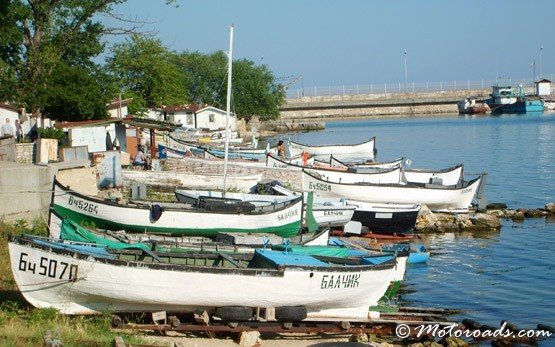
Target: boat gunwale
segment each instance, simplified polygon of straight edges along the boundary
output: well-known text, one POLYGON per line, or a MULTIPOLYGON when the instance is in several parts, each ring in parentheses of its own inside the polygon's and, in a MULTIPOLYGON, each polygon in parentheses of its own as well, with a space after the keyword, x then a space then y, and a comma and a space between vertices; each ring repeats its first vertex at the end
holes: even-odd
POLYGON ((463 184, 461 186, 457 185, 443 185, 425 186, 428 184, 424 183, 409 182, 405 184, 387 183, 355 182, 357 183, 341 182, 329 181, 317 176, 310 172, 312 169, 307 168, 302 170, 302 172, 319 181, 324 182, 328 184, 342 185, 347 186, 366 186, 379 187, 402 188, 420 189, 433 190, 451 190, 453 191, 465 189, 480 181, 482 177, 479 176, 469 181, 463 181, 463 184))
POLYGON ((312 147, 316 148, 331 147, 338 147, 353 146, 351 147, 367 144, 371 142, 375 142, 376 137, 374 136, 368 140, 360 143, 354 144, 337 144, 317 145, 309 145, 303 144, 290 140, 288 141, 291 143, 302 147, 306 147, 308 148, 312 147))
POLYGON ((341 165, 345 166, 347 168, 358 168, 356 167, 365 168, 373 168, 373 166, 387 165, 391 165, 395 164, 395 166, 399 165, 403 165, 402 164, 405 159, 404 157, 398 158, 390 161, 384 162, 373 162, 361 164, 353 164, 349 165, 336 157, 332 154, 330 156, 330 160, 329 165, 332 165, 333 160, 334 161, 341 165), (396 163, 399 162, 399 164, 396 163))
MULTIPOLYGON (((304 169, 308 169, 318 171, 323 171, 337 173, 341 174, 342 173, 360 175, 364 175, 383 174, 390 173, 397 170, 401 170, 402 172, 402 167, 396 166, 390 168, 376 169, 375 171, 367 173, 365 172, 338 171, 337 169, 321 167, 310 167, 294 164, 289 163, 278 158, 270 153, 266 156, 269 157, 288 166, 304 169)), ((289 167, 285 167, 286 170, 289 167)))
MULTIPOLYGON (((100 263, 120 267, 185 272, 204 272, 214 274, 238 274, 254 276, 260 276, 283 277, 286 270, 299 271, 338 272, 368 272, 392 269, 396 266, 396 257, 380 264, 368 264, 325 266, 291 265, 278 265, 274 268, 256 268, 218 267, 201 265, 181 264, 163 263, 116 259, 112 259, 93 255, 80 253, 79 251, 64 249, 58 249, 33 242, 32 237, 16 236, 10 235, 8 239, 10 243, 58 255, 77 259, 82 261, 100 263)), ((195 253, 201 255, 207 258, 216 260, 218 257, 218 253, 207 253, 203 254, 199 252, 195 253)), ((165 256, 174 258, 187 257, 180 253, 172 253, 165 256)), ((111 254, 135 254, 130 252, 116 252, 112 251, 111 254)), ((72 244, 78 244, 77 241, 72 244)))

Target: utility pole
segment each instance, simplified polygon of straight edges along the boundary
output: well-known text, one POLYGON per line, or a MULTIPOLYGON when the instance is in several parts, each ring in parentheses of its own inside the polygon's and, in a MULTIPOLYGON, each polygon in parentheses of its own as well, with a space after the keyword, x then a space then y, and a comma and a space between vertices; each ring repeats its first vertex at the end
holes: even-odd
POLYGON ((542 77, 542 58, 543 46, 542 44, 540 48, 539 65, 539 79, 543 78, 542 77))
POLYGON ((405 48, 404 53, 404 68, 405 86, 405 92, 406 94, 408 90, 407 88, 408 84, 407 69, 407 51, 405 48))

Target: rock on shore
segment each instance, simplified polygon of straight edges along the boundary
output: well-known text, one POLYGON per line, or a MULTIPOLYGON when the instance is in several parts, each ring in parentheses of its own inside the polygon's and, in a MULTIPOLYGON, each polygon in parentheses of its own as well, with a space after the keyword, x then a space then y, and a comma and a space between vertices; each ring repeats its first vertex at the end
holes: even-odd
POLYGON ((491 214, 478 212, 470 213, 453 214, 451 213, 434 213, 425 205, 423 205, 417 219, 415 231, 420 232, 445 232, 464 231, 487 230, 498 230, 501 226, 499 218, 491 214))
POLYGON ((544 209, 507 209, 505 204, 496 203, 488 205, 485 212, 473 212, 456 214, 448 213, 433 213, 427 206, 423 205, 417 219, 415 230, 417 232, 446 232, 499 230, 501 226, 500 219, 511 219, 514 221, 522 221, 526 218, 538 218, 555 215, 555 203, 550 203, 546 204, 544 209))

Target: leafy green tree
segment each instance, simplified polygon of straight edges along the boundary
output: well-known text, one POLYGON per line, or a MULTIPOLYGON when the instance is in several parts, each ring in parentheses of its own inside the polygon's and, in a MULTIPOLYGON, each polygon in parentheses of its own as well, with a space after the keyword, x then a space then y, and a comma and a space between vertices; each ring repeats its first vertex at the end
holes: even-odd
POLYGON ((185 84, 190 100, 195 103, 200 104, 208 104, 220 108, 225 108, 226 104, 227 70, 227 66, 228 58, 224 52, 221 51, 210 54, 205 54, 198 52, 184 52, 179 55, 178 63, 185 73, 186 77, 185 84))
MULTIPOLYGON (((99 14, 108 14, 111 18, 122 19, 112 12, 115 5, 123 3, 128 0, 1 0, 0 8, 0 100, 9 101, 20 106, 24 106, 34 114, 39 115, 43 109, 48 109, 51 117, 56 118, 58 111, 69 112, 62 115, 75 120, 82 118, 101 118, 106 116, 105 110, 101 111, 99 107, 83 101, 79 94, 72 91, 76 84, 60 78, 60 74, 69 78, 73 77, 86 84, 78 89, 90 96, 94 96, 98 93, 93 89, 110 90, 110 85, 97 86, 98 83, 110 83, 109 79, 102 77, 98 66, 91 60, 105 50, 100 38, 106 34, 123 34, 134 31, 141 26, 140 22, 128 23, 131 27, 109 28, 99 22, 99 14), (45 96, 57 95, 59 102, 69 102, 72 106, 56 105, 45 96), (65 93, 82 100, 70 100, 69 96, 61 97, 65 93)), ((175 0, 166 0, 166 4, 175 4, 175 0)))
MULTIPOLYGON (((275 77, 266 65, 256 66, 252 61, 245 59, 233 61, 233 71, 232 82, 234 111, 242 118, 248 120, 253 116, 257 115, 263 120, 276 119, 279 114, 279 109, 285 98, 285 93, 282 87, 276 83, 275 77)), ((189 96, 194 103, 205 103, 224 109, 226 105, 227 71, 228 58, 224 52, 220 51, 208 55, 197 52, 187 52, 180 54, 180 63, 186 72, 186 83, 189 96)))
MULTIPOLYGON (((0 16, 2 20, 0 26, 0 68, 0 77, 3 87, 0 91, 0 98, 13 101, 26 107, 35 114, 40 114, 45 106, 45 96, 52 88, 60 90, 64 88, 63 81, 55 75, 61 71, 69 74, 69 68, 85 67, 94 70, 95 65, 90 59, 101 53, 104 48, 100 40, 106 29, 93 17, 98 14, 110 12, 113 5, 121 3, 126 0, 13 0, 11 1, 2 1, 0 5, 0 16)), ((81 109, 73 108, 74 112, 66 116, 81 116, 81 109)), ((100 118, 105 116, 105 112, 97 113, 93 117, 100 118)))
POLYGON ((283 103, 285 99, 285 92, 281 85, 277 84, 273 74, 266 65, 255 66, 253 61, 244 59, 233 62, 233 89, 234 103, 236 111, 241 117, 247 120, 256 115, 262 120, 269 120, 276 119, 279 115, 279 108, 283 103))
POLYGON ((177 105, 186 103, 188 99, 184 84, 185 78, 184 71, 181 70, 176 62, 177 56, 162 45, 160 40, 140 36, 136 34, 128 40, 113 47, 111 56, 107 59, 109 68, 119 82, 119 87, 124 93, 125 97, 133 97, 133 102, 130 106, 130 112, 134 113, 145 107, 153 107, 165 105, 177 105))
POLYGON ((100 119, 108 117, 106 105, 111 101, 111 96, 116 95, 117 91, 114 84, 111 79, 102 69, 95 67, 87 67, 86 65, 72 66, 65 64, 58 64, 49 82, 50 87, 41 94, 40 102, 43 108, 42 113, 44 116, 61 121, 72 121, 77 120, 100 119))

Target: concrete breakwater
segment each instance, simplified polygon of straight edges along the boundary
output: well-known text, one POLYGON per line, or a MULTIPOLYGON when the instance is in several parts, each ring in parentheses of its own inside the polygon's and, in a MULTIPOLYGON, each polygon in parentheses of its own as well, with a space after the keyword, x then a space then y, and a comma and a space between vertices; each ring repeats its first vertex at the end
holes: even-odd
POLYGON ((473 90, 440 91, 432 92, 363 94, 347 95, 312 96, 293 99, 287 99, 285 104, 280 109, 280 116, 282 120, 299 119, 317 119, 366 116, 395 115, 431 114, 457 113, 457 102, 469 97, 486 98, 490 94, 490 89, 477 89, 473 90))

